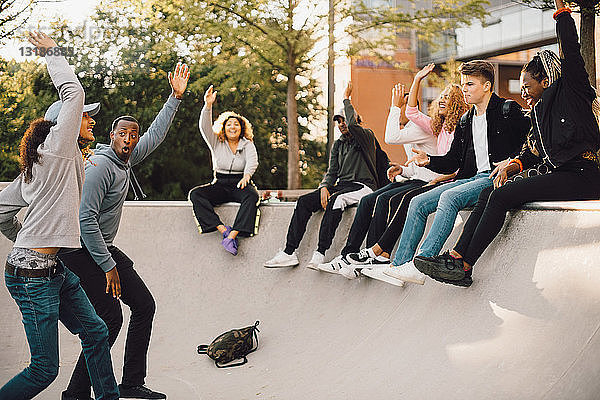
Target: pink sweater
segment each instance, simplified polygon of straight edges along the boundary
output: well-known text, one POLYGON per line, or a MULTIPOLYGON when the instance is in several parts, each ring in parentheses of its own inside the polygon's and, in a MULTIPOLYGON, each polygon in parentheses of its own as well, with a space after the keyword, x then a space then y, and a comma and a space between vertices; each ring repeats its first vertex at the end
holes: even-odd
MULTIPOLYGON (((406 117, 411 121, 417 125, 424 131, 432 135, 434 134, 431 128, 431 117, 419 111, 418 107, 414 107, 406 106, 406 117)), ((437 138, 437 155, 445 155, 450 148, 454 137, 454 131, 449 132, 443 127, 437 138)))

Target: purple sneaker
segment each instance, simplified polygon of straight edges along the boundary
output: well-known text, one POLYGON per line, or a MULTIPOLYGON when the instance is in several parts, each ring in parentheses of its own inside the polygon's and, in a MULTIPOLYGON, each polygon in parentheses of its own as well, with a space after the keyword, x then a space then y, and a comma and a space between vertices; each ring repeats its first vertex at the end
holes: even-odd
POLYGON ((222 241, 222 245, 225 249, 227 251, 233 255, 237 255, 238 251, 238 247, 237 238, 232 239, 225 237, 222 241))
POLYGON ((223 234, 222 232, 223 239, 227 238, 231 231, 232 231, 232 227, 227 225, 225 226, 226 230, 223 234))

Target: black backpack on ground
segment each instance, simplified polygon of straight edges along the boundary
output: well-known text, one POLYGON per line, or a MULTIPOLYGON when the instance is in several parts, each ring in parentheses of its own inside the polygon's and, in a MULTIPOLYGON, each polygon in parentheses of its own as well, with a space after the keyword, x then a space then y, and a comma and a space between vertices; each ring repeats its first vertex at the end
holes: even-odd
POLYGON ((197 349, 198 354, 206 354, 215 361, 215 365, 219 368, 223 368, 242 365, 247 363, 247 355, 258 348, 258 336, 257 336, 259 321, 256 321, 254 325, 239 329, 235 329, 224 333, 215 338, 210 345, 199 345, 197 349), (242 359, 240 362, 232 363, 233 360, 242 359))

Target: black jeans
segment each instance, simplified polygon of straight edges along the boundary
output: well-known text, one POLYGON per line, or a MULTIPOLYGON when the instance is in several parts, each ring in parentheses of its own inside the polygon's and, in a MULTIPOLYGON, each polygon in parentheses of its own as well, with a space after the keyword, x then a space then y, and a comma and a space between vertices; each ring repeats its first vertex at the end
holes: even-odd
POLYGON ((455 250, 463 256, 464 261, 471 265, 475 263, 503 226, 507 212, 512 209, 517 208, 528 202, 539 201, 558 201, 595 200, 600 198, 600 171, 594 163, 589 161, 577 161, 562 166, 547 175, 539 175, 514 181, 495 189, 484 190, 481 194, 475 208, 467 221, 455 250))
POLYGON ((214 210, 214 206, 229 202, 235 202, 240 203, 240 207, 237 213, 232 229, 240 232, 241 236, 250 236, 254 234, 259 200, 259 195, 253 184, 249 183, 245 188, 241 189, 237 187, 238 182, 242 179, 243 174, 223 174, 217 173, 217 179, 215 183, 197 187, 191 190, 189 194, 189 199, 192 203, 195 216, 202 233, 215 231, 217 226, 223 224, 214 210))
MULTIPOLYGON (((130 307, 131 313, 126 339, 122 383, 128 386, 144 385, 147 369, 147 355, 151 334, 153 319, 155 312, 155 302, 150 292, 134 268, 133 261, 124 253, 115 246, 110 246, 109 250, 117 265, 121 286, 121 301, 130 307)), ((106 285, 105 273, 93 260, 87 249, 83 248, 76 251, 58 255, 64 264, 80 278, 81 285, 100 318, 105 322, 108 328, 108 336, 109 346, 113 345, 120 331, 123 322, 123 318, 120 301, 105 293, 106 285)), ((90 396, 90 381, 84 357, 81 353, 67 388, 67 393, 90 396)))
MULTIPOLYGON (((285 251, 287 254, 291 254, 297 249, 304 234, 309 220, 313 213, 322 209, 320 193, 320 188, 314 191, 299 197, 288 230, 285 251)), ((318 246, 317 250, 322 254, 331 246, 334 236, 342 217, 342 209, 333 209, 335 201, 339 195, 363 189, 364 185, 352 182, 353 183, 342 183, 328 188, 330 195, 329 201, 322 218, 320 226, 318 246)))
POLYGON ((391 254, 394 246, 400 237, 402 233, 406 219, 410 202, 413 198, 434 188, 449 181, 445 181, 434 185, 424 186, 406 192, 399 198, 393 215, 385 230, 378 239, 377 243, 385 253, 391 254))
POLYGON ((360 200, 345 246, 340 253, 345 256, 350 253, 358 252, 362 243, 366 236, 367 240, 366 243, 367 247, 373 246, 381 236, 387 227, 395 211, 398 207, 405 193, 422 186, 427 182, 419 180, 409 180, 402 182, 393 182, 378 190, 365 196, 360 200))

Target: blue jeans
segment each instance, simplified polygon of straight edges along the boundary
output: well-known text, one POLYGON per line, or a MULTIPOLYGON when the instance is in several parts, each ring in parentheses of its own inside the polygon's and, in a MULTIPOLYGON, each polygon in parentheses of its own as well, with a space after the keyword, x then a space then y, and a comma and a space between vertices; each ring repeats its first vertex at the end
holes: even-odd
POLYGON ((114 377, 108 343, 108 331, 106 325, 95 312, 79 283, 79 278, 59 262, 56 273, 50 277, 35 278, 19 277, 5 273, 6 286, 21 312, 31 356, 30 365, 0 388, 0 400, 9 400, 31 399, 51 384, 58 375, 59 362, 58 341, 58 321, 60 320, 71 333, 79 335, 87 361, 96 399, 119 399, 119 391, 114 377))
POLYGON ((461 209, 472 206, 476 203, 481 191, 492 185, 492 181, 489 177, 489 172, 482 172, 471 178, 462 179, 444 184, 413 198, 410 203, 404 228, 392 263, 398 266, 412 260, 424 232, 429 214, 435 212, 435 217, 430 230, 420 249, 420 255, 427 256, 437 255, 452 231, 458 213, 461 209))

